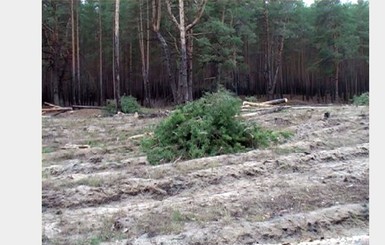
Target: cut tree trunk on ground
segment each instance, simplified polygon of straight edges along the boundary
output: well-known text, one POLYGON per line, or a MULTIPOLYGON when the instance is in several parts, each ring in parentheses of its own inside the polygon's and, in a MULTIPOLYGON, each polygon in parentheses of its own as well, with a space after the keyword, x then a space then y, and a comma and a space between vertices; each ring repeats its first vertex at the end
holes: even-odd
POLYGON ((46 102, 44 102, 44 105, 57 108, 62 108, 60 106, 56 105, 46 102))
POLYGON ((53 113, 55 113, 52 115, 57 115, 64 112, 68 111, 72 111, 72 108, 70 107, 65 107, 57 106, 57 105, 46 102, 44 102, 45 107, 46 106, 49 106, 49 108, 43 108, 42 110, 42 114, 53 113))
POLYGON ((255 112, 243 114, 242 113, 241 117, 251 117, 259 115, 270 114, 268 113, 273 113, 281 111, 285 109, 292 108, 289 106, 280 106, 278 107, 263 109, 256 110, 255 112))
POLYGON ((72 111, 72 108, 70 107, 61 107, 57 108, 50 108, 42 109, 43 115, 44 113, 55 112, 59 112, 72 111))
POLYGON ((281 98, 283 99, 279 99, 271 100, 259 103, 244 101, 243 103, 243 107, 256 106, 254 107, 263 106, 267 106, 280 104, 289 102, 287 98, 281 98))
POLYGON ((62 147, 60 148, 63 149, 89 149, 90 147, 90 145, 81 145, 71 144, 67 144, 62 147))
POLYGON ((72 109, 76 110, 77 109, 103 109, 103 107, 99 106, 90 106, 76 105, 72 105, 72 109))

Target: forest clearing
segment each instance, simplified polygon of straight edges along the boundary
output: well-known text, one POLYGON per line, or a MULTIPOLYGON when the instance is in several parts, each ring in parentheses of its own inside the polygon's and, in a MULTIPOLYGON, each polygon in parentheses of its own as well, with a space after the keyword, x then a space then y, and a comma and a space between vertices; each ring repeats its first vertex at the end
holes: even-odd
POLYGON ((44 245, 181 244, 277 244, 369 244, 369 2, 365 0, 352 1, 326 0, 305 1, 299 0, 196 0, 192 1, 180 0, 42 0, 42 241, 44 245))
POLYGON ((150 132, 164 117, 143 118, 130 114, 118 114, 111 117, 102 117, 102 111, 85 109, 65 112, 55 116, 43 116, 43 164, 42 168, 43 244, 255 244, 307 244, 318 239, 323 244, 337 244, 328 239, 345 237, 346 244, 369 244, 369 106, 339 105, 292 105, 280 111, 247 117, 248 121, 259 124, 263 127, 293 131, 293 136, 282 144, 235 154, 222 155, 151 166, 139 148, 140 137, 135 136, 150 132))

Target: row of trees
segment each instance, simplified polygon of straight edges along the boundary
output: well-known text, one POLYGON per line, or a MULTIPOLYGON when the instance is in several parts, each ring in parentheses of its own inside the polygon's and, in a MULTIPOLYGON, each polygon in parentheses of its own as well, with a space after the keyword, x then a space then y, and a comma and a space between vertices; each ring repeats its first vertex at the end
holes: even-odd
POLYGON ((196 0, 192 1, 176 0, 42 0, 42 11, 42 83, 43 101, 64 105, 77 104, 104 105, 107 99, 118 99, 122 95, 131 95, 139 99, 145 106, 174 102, 178 104, 198 98, 206 91, 215 91, 220 84, 240 95, 276 97, 286 95, 301 95, 305 100, 316 99, 320 102, 349 101, 353 96, 369 90, 369 10, 368 1, 359 0, 356 4, 341 4, 339 0, 317 0, 311 6, 307 6, 300 0, 196 0))

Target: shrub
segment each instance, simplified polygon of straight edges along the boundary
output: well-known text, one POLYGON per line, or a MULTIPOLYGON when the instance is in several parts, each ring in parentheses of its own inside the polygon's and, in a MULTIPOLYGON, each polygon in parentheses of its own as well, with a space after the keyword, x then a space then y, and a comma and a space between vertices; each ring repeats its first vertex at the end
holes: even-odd
POLYGON ((353 98, 353 104, 356 105, 369 105, 369 92, 366 92, 360 95, 361 96, 356 96, 356 94, 353 98))
MULTIPOLYGON (((121 108, 123 113, 130 113, 139 112, 141 111, 141 107, 137 101, 135 97, 129 96, 122 96, 121 99, 121 108)), ((115 100, 107 100, 107 105, 103 108, 105 112, 106 115, 109 116, 114 115, 116 112, 116 104, 115 100)))
POLYGON ((189 159, 222 154, 241 152, 251 148, 266 147, 272 142, 278 142, 282 133, 263 129, 250 123, 245 122, 240 118, 235 117, 240 111, 241 100, 231 95, 229 92, 223 90, 216 93, 208 93, 198 100, 179 107, 167 118, 156 127, 152 136, 143 139, 141 143, 142 149, 147 155, 148 161, 152 164, 157 164, 172 161, 178 158, 185 159, 189 159))
POLYGON ((129 96, 122 96, 121 99, 121 104, 122 112, 125 113, 130 113, 139 112, 141 111, 141 107, 137 101, 135 97, 129 96))
POLYGON ((106 102, 106 106, 103 107, 104 116, 111 116, 115 114, 116 112, 116 105, 115 100, 107 100, 106 102))

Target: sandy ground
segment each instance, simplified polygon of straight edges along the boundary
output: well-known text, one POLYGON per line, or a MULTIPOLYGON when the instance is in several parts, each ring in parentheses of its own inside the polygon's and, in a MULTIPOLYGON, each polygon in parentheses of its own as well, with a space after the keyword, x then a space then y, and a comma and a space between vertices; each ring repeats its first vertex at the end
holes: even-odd
POLYGON ((140 139, 133 136, 149 132, 163 117, 142 118, 131 115, 119 115, 104 118, 99 110, 80 110, 42 118, 43 153, 42 170, 42 194, 43 244, 236 244, 369 244, 369 108, 352 106, 307 106, 303 105, 268 114, 251 116, 247 119, 269 129, 289 130, 295 135, 281 145, 275 145, 265 149, 257 149, 242 153, 175 162, 157 166, 149 165, 139 147, 140 139), (325 111, 330 113, 330 118, 324 118, 325 111))

